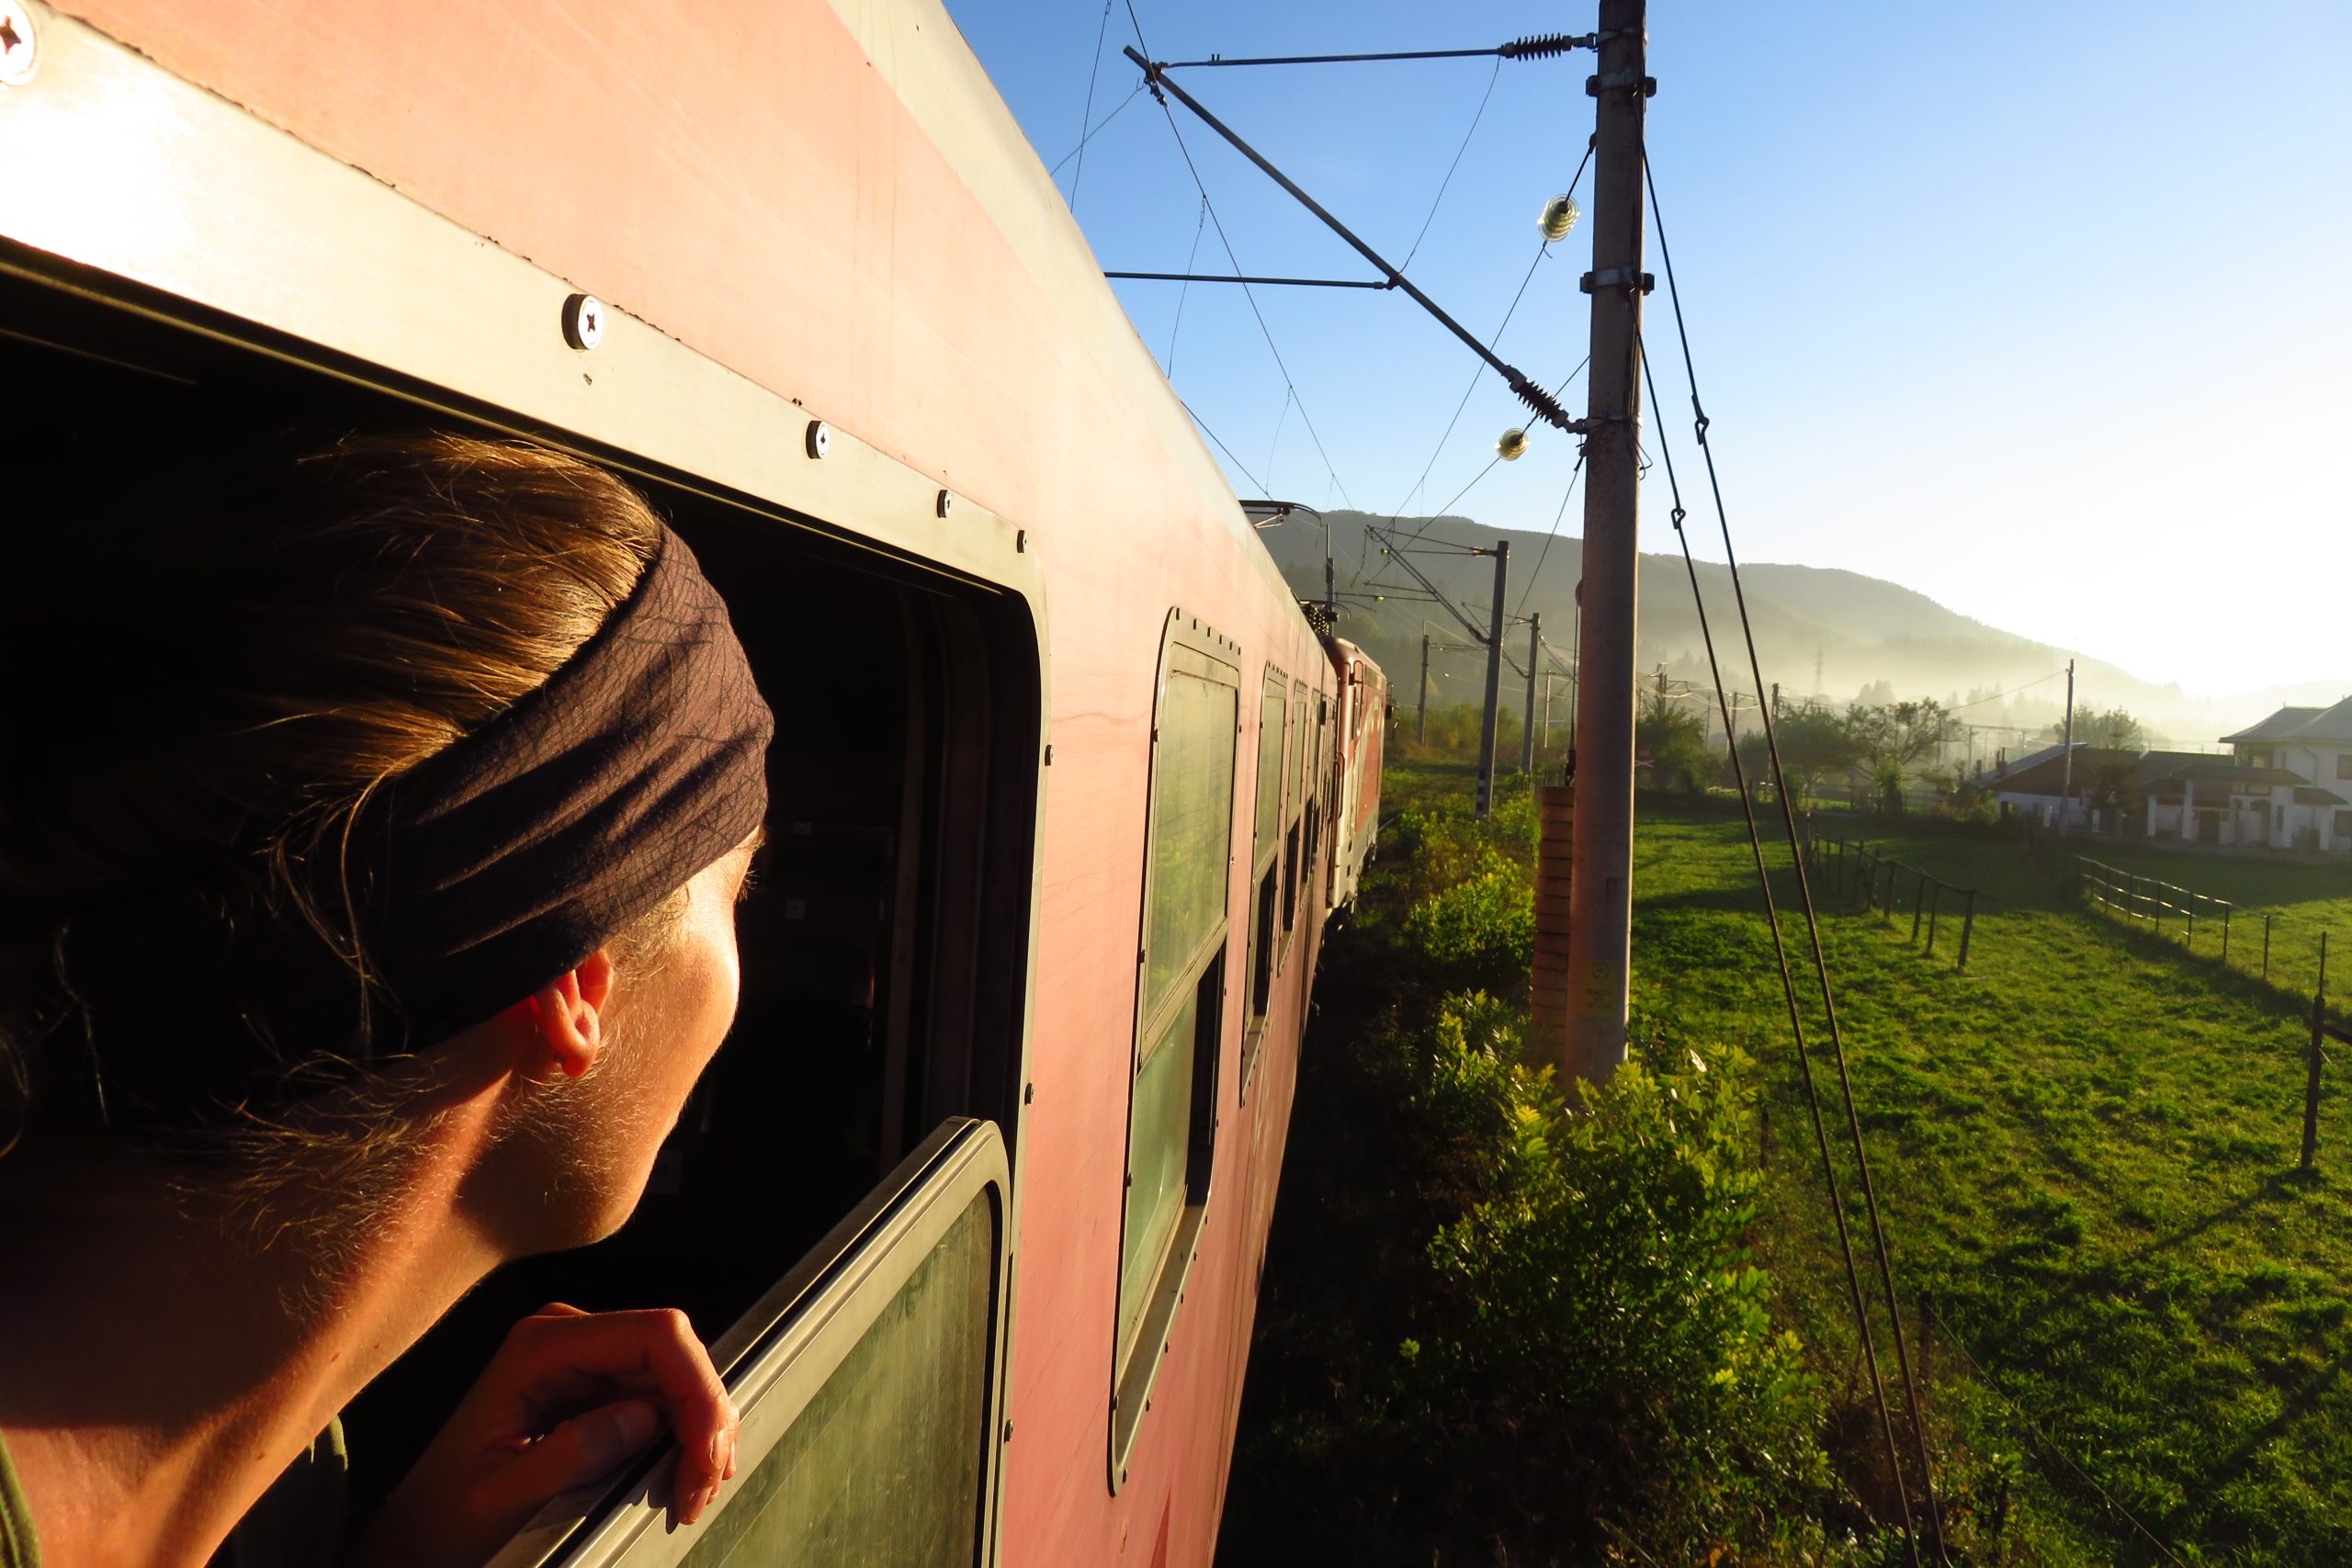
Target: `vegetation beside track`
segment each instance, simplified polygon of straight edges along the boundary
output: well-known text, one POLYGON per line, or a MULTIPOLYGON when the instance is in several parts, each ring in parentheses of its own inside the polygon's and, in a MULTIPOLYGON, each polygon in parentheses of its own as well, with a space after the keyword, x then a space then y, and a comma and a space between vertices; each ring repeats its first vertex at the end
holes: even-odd
MULTIPOLYGON (((1899 1561, 1871 1529, 1894 1511, 1744 829, 1735 810, 1645 798, 1635 850, 1636 1088, 1588 1120, 1559 1116, 1549 1083, 1520 1057, 1529 909, 1519 891, 1533 823, 1518 806, 1471 825, 1466 771, 1428 763, 1392 771, 1393 833, 1318 985, 1235 1465, 1224 1559, 1234 1563, 1317 1559, 1436 1562, 1899 1561), (1614 1279, 1636 1235, 1690 1277, 1736 1276, 1747 1318, 1621 1297, 1672 1324, 1597 1348, 1586 1277, 1614 1279), (1592 1191, 1650 1193, 1705 1168, 1693 1204, 1650 1203, 1643 1227, 1611 1227, 1577 1213, 1592 1191), (1708 1357, 1736 1369, 1722 1398, 1688 1396, 1708 1357), (1645 1145, 1643 1104, 1674 1119, 1680 1147, 1645 1145), (1444 1237, 1481 1237, 1476 1269, 1444 1237)), ((2296 1178, 2308 1018, 2282 991, 2082 908, 2002 838, 1871 825, 1866 835, 1907 864, 1981 892, 1968 974, 1910 942, 1908 912, 1891 922, 1825 895, 1823 923, 1864 1127, 1891 1233, 1906 1340, 1917 1349, 1923 1291, 1933 1306, 1928 1422, 1955 1562, 2333 1562, 2352 1531, 2352 1109, 2328 1069, 2317 1180, 2296 1178)), ((2332 920, 2336 887, 2290 868, 2173 865, 2148 869, 2301 923, 2332 920)), ((1809 1039, 1826 1044, 1816 998, 1804 996, 1809 1039)), ((1792 956, 1805 962, 1802 922, 1786 918, 1792 956)))

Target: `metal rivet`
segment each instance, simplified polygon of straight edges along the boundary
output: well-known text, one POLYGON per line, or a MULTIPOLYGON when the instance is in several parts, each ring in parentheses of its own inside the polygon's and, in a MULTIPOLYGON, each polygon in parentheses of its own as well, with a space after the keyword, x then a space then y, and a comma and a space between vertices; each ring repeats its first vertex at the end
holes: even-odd
POLYGON ((1013 1439, 1013 1423, 1008 1418, 1003 1425, 1002 1440, 1007 1443, 1013 1439))
POLYGON ((605 306, 593 295, 577 293, 566 298, 563 313, 563 329, 567 340, 574 350, 586 351, 595 349, 601 342, 605 329, 605 306))
POLYGON ((1045 765, 1049 766, 1053 764, 1054 759, 1054 747, 1049 744, 1045 747, 1044 757, 1045 765))
POLYGON ((1016 532, 1016 553, 1025 553, 1026 542, 1026 536, 1025 530, 1021 530, 1016 532))
POLYGON ((944 520, 949 516, 954 505, 954 497, 951 491, 942 489, 937 494, 935 507, 936 515, 944 520))
POLYGON ((1024 1086, 1023 1100, 1024 1104, 1034 1103, 1035 1090, 1034 1081, 1024 1086))
POLYGON ((38 69, 40 51, 37 35, 30 16, 17 0, 0 0, 0 85, 23 85, 29 82, 38 69))
POLYGON ((831 437, 830 428, 822 420, 813 420, 808 423, 805 434, 805 450, 811 459, 821 458, 828 453, 831 437))

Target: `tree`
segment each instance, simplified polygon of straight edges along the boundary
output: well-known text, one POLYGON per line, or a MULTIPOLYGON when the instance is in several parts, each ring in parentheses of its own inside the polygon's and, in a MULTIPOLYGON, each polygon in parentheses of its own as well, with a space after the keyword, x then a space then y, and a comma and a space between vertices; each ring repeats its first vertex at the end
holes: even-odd
MULTIPOLYGON (((1802 805, 1815 799, 1826 777, 1853 767, 1860 756, 1845 715, 1811 703, 1784 709, 1774 722, 1774 732, 1785 780, 1792 799, 1802 805)), ((1759 731, 1741 737, 1738 758, 1750 785, 1762 798, 1771 784, 1770 762, 1764 736, 1759 731)))
MULTIPOLYGON (((2119 706, 2110 709, 2078 709, 2074 717, 2072 739, 2097 748, 2135 751, 2145 750, 2145 728, 2125 708, 2119 706)), ((2068 728, 2063 720, 2051 726, 2046 735, 2052 741, 2064 741, 2068 728)))
POLYGON ((1697 712, 1661 689, 1644 693, 1638 712, 1635 742, 1638 755, 1651 764, 1654 784, 1696 795, 1713 770, 1713 760, 1705 742, 1704 723, 1697 712))
POLYGON ((1920 763, 1933 760, 1943 746, 1962 737, 1965 728, 1934 698, 1870 706, 1856 705, 1847 715, 1847 724, 1860 761, 1867 765, 1883 810, 1891 815, 1901 815, 1905 784, 1920 763))

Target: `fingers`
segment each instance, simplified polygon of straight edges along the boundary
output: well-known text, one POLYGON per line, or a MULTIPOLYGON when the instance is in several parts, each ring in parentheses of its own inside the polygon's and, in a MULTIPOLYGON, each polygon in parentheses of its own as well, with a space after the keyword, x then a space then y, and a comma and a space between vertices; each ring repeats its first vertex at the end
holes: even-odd
POLYGON ((518 1396, 548 1409, 577 1403, 586 1390, 616 1388, 648 1395, 667 1416, 681 1454, 673 1499, 681 1522, 692 1523, 710 1505, 721 1482, 733 1472, 739 1416, 708 1356, 684 1313, 669 1310, 584 1314, 557 1303, 515 1325, 499 1356, 518 1396))
POLYGON ((543 1438, 522 1450, 499 1483, 501 1488, 537 1502, 602 1479, 641 1450, 662 1431, 662 1415, 647 1400, 630 1399, 599 1408, 560 1424, 543 1438))

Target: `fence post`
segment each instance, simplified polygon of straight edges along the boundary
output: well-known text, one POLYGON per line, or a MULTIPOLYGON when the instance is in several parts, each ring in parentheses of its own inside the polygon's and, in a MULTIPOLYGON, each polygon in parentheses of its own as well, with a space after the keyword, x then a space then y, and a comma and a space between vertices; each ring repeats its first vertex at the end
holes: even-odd
POLYGON ((1963 920, 1963 929, 1957 955, 1956 969, 1964 971, 1971 944, 1975 889, 1966 890, 1963 920))
POLYGON ((2300 1169, 2308 1173, 2314 1168, 2319 1103, 2322 1077, 2324 1007, 2324 996, 2316 991, 2313 998, 2300 1169))
POLYGON ((2271 913, 2266 910, 2264 917, 2261 975, 2262 979, 2267 982, 2269 975, 2270 960, 2271 913))
POLYGON ((2184 908, 2185 922, 2184 942, 2186 950, 2193 953, 2195 909, 2193 905, 2184 908))
POLYGON ((1880 908, 1883 919, 1891 925, 1896 885, 1901 868, 1898 863, 1888 861, 1886 864, 1885 889, 1880 902, 1880 908))
POLYGON ((2318 972, 2313 995, 2301 1150, 2301 1169, 2307 1173, 2314 1169, 2319 1101, 2322 1077, 2323 1049, 2325 1029, 2324 1008, 2327 932, 2321 932, 2318 972))
POLYGON ((1938 907, 1943 885, 1939 880, 1930 897, 1928 922, 1926 953, 1932 954, 1935 947, 1938 907))
POLYGON ((1927 873, 1918 872, 1915 893, 1914 916, 1909 941, 1916 943, 1919 937, 1928 881, 1927 873))
POLYGON ((2231 931, 2231 924, 2233 907, 2225 904, 2224 908, 2221 955, 2222 962, 2226 964, 2229 957, 2231 931))

